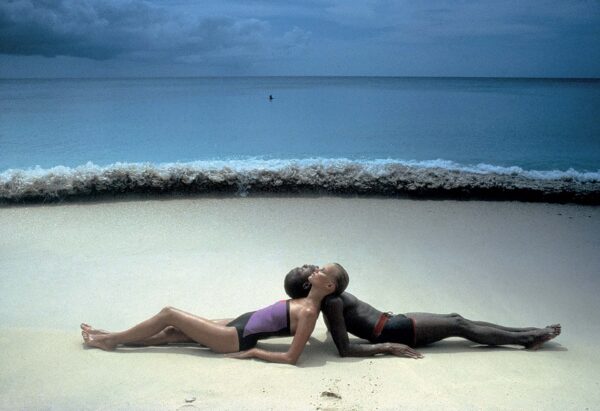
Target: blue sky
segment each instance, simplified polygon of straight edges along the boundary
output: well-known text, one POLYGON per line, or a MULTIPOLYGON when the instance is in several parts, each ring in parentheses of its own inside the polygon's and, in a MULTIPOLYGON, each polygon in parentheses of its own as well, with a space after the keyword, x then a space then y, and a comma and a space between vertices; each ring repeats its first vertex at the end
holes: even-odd
POLYGON ((210 76, 227 75, 341 75, 406 76, 511 76, 534 77, 600 77, 600 0, 520 0, 453 0, 411 1, 373 0, 363 1, 341 0, 272 1, 262 0, 233 1, 135 0, 106 1, 84 0, 3 0, 0 4, 0 77, 210 76))

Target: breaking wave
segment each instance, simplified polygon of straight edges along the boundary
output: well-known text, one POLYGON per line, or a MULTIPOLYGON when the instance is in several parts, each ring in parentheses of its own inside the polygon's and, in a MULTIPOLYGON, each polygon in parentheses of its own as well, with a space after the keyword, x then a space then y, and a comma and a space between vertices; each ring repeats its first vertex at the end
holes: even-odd
POLYGON ((438 198, 572 202, 584 204, 600 204, 600 172, 582 172, 571 169, 564 171, 547 171, 525 170, 519 167, 504 167, 482 164, 467 166, 444 160, 417 161, 328 159, 315 158, 291 160, 227 160, 156 164, 146 163, 117 163, 107 166, 99 166, 90 162, 74 168, 59 166, 51 168, 11 169, 0 173, 0 202, 7 203, 60 201, 69 199, 112 195, 150 193, 233 193, 243 196, 253 193, 318 193, 397 196, 428 198, 438 198))

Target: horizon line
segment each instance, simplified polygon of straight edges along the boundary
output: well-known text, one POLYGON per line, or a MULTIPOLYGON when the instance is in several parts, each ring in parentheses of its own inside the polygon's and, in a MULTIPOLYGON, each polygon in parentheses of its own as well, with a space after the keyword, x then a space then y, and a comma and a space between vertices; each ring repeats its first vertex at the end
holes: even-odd
POLYGON ((349 79, 354 78, 391 79, 495 79, 518 80, 570 80, 593 81, 600 81, 600 76, 596 77, 563 77, 533 76, 435 76, 395 75, 208 75, 186 76, 170 76, 103 76, 76 77, 72 76, 62 77, 0 77, 0 81, 3 80, 120 80, 135 79, 140 80, 149 79, 214 79, 269 78, 345 78, 349 79))

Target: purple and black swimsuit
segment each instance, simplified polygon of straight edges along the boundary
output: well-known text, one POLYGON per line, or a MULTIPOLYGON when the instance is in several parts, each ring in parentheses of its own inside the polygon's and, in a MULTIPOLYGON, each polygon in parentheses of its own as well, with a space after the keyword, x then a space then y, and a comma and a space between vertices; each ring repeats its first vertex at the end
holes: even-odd
POLYGON ((281 300, 272 305, 253 312, 246 313, 231 321, 227 326, 231 326, 236 328, 238 335, 240 351, 247 350, 254 347, 258 340, 278 336, 291 336, 290 323, 290 300, 281 300))

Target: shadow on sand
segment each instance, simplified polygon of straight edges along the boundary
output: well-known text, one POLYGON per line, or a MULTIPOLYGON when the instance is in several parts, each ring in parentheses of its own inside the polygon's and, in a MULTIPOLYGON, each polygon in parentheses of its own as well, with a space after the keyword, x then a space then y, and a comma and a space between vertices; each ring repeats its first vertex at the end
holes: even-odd
MULTIPOLYGON (((426 357, 432 355, 460 353, 507 351, 535 353, 537 351, 568 351, 568 349, 557 342, 551 341, 547 342, 539 350, 527 350, 518 346, 490 346, 477 344, 467 340, 455 338, 450 338, 427 346, 416 349, 426 357)), ((387 358, 391 356, 361 357, 340 357, 330 336, 324 341, 311 337, 298 364, 302 368, 322 367, 329 362, 335 363, 346 362, 357 362, 375 358, 387 358)), ((226 354, 218 354, 203 346, 193 343, 178 343, 169 345, 140 347, 121 346, 113 352, 120 354, 153 353, 166 353, 199 356, 204 358, 225 359, 234 361, 236 359, 229 359, 226 354)), ((289 343, 265 342, 260 342, 256 347, 284 353, 289 347, 289 343)), ((358 339, 351 339, 352 344, 366 341, 358 339)), ((83 346, 88 349, 96 349, 88 347, 83 346)))

